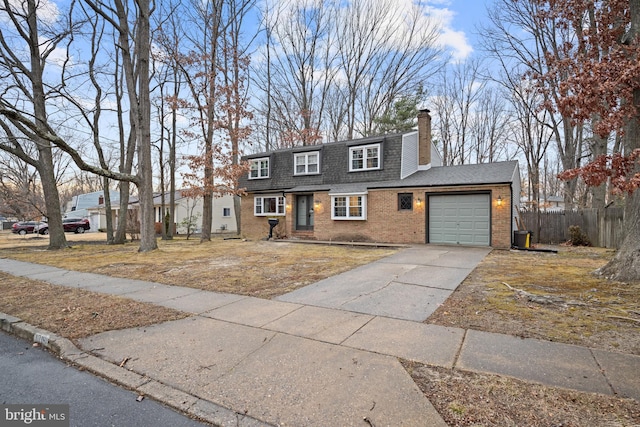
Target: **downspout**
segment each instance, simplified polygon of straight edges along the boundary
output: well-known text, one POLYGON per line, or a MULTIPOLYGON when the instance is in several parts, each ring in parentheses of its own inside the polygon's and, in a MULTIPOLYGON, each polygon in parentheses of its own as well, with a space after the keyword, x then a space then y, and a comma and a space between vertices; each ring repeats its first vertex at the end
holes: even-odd
POLYGON ((514 211, 513 182, 511 182, 510 185, 511 204, 510 209, 510 224, 511 226, 509 234, 510 236, 510 243, 509 247, 513 249, 514 242, 513 238, 514 234, 514 211))

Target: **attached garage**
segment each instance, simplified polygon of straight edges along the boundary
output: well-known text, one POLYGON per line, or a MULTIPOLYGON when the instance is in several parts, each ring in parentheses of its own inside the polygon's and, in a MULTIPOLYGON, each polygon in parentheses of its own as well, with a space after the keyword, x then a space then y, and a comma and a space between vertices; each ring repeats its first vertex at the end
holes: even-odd
POLYGON ((491 212, 490 194, 486 193, 479 194, 462 194, 428 195, 428 243, 453 244, 487 246, 491 245, 491 223, 490 218, 491 212))

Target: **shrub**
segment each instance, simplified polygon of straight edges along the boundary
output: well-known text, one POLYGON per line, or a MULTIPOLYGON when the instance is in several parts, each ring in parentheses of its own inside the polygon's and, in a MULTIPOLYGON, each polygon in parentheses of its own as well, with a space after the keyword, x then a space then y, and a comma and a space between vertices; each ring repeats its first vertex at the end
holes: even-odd
POLYGON ((573 225, 569 227, 569 233, 570 241, 571 245, 576 246, 590 246, 592 245, 589 238, 585 232, 577 225, 573 225))

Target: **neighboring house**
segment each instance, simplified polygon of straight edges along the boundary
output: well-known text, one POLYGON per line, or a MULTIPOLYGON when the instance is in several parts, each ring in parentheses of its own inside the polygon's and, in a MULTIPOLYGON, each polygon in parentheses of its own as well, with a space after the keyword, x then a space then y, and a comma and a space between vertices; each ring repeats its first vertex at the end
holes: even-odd
MULTIPOLYGON (((186 193, 182 190, 176 190, 175 195, 175 209, 174 220, 178 234, 186 234, 187 230, 184 220, 191 217, 196 228, 191 231, 197 233, 201 232, 202 225, 203 205, 203 197, 187 197, 186 193)), ((214 198, 213 205, 212 233, 235 232, 237 230, 234 210, 233 205, 233 196, 229 195, 225 195, 214 198)), ((164 223, 164 213, 162 209, 162 198, 159 192, 154 197, 154 213, 156 223, 160 224, 164 223)), ((169 193, 165 193, 165 213, 169 203, 169 193)))
MULTIPOLYGON (((553 195, 553 196, 541 197, 539 204, 539 211, 544 212, 563 212, 565 209, 565 204, 564 197, 558 196, 553 195)), ((537 203, 535 201, 531 201, 525 198, 526 199, 521 200, 521 208, 525 210, 533 210, 537 203)))
MULTIPOLYGON (((183 223, 185 218, 192 217, 196 228, 191 231, 197 233, 201 231, 203 207, 202 197, 193 198, 187 197, 183 190, 176 190, 175 195, 175 207, 174 218, 175 228, 178 234, 186 234, 186 227, 183 223)), ((214 199, 212 229, 212 233, 233 232, 237 230, 233 204, 233 196, 225 195, 214 199)), ((104 204, 98 204, 86 209, 91 225, 91 231, 102 230, 106 229, 106 214, 104 204)), ((162 210, 162 200, 161 193, 154 193, 154 216, 158 233, 160 233, 161 226, 164 222, 164 214, 162 210)), ((113 226, 116 227, 120 216, 119 195, 111 195, 112 204, 113 226)), ((138 218, 138 199, 131 196, 128 209, 130 218, 138 218)), ((170 195, 167 191, 165 195, 165 213, 168 208, 170 195)), ((65 214, 70 217, 74 215, 65 214)), ((100 199, 101 203, 105 201, 100 199)))
MULTIPOLYGON (((97 231, 101 229, 106 229, 106 213, 104 207, 104 191, 97 191, 95 192, 87 193, 74 196, 71 201, 67 203, 66 212, 62 215, 66 218, 88 218, 90 223, 90 231, 97 231)), ((112 189, 109 193, 112 206, 118 205, 119 201, 119 192, 112 189)), ((113 212, 114 218, 116 222, 116 217, 113 212)))
POLYGON ((564 197, 560 196, 548 196, 545 200, 541 200, 541 210, 548 212, 560 212, 565 210, 565 204, 564 197))
POLYGON ((431 140, 431 119, 427 109, 418 115, 418 131, 280 150, 243 157, 251 166, 250 173, 239 181, 247 193, 242 199, 242 232, 249 238, 265 238, 269 231, 268 219, 278 219, 279 223, 274 231, 276 236, 293 238, 400 243, 434 243, 490 246, 498 248, 511 248, 520 191, 519 167, 517 161, 457 166, 442 166, 442 160, 431 140))

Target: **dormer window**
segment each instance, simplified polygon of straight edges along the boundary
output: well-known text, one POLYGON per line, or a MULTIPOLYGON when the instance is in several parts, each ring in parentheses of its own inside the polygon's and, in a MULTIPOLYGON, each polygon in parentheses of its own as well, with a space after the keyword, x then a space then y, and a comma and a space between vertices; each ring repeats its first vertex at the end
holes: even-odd
POLYGON ((349 150, 349 171, 356 171, 375 170, 381 168, 381 145, 379 144, 374 144, 350 147, 349 150))
POLYGON ((320 169, 319 168, 319 160, 320 158, 319 151, 312 151, 314 152, 296 153, 294 155, 294 175, 305 175, 318 174, 320 169))
POLYGON ((249 179, 258 179, 269 178, 269 157, 263 157, 265 158, 251 159, 250 162, 250 166, 249 179))

